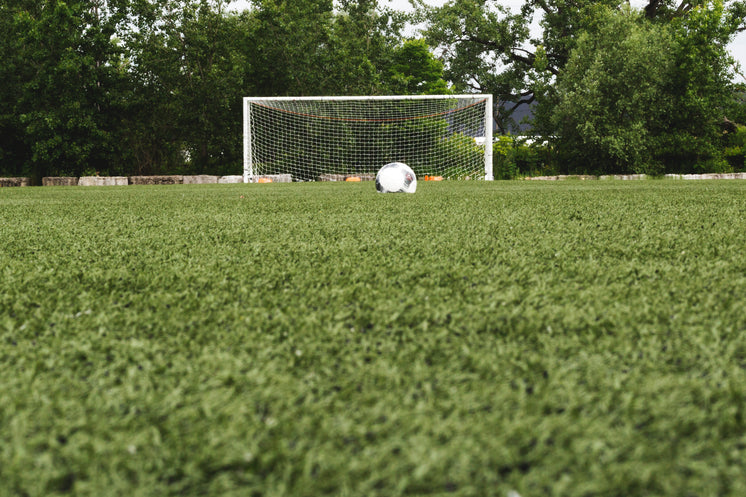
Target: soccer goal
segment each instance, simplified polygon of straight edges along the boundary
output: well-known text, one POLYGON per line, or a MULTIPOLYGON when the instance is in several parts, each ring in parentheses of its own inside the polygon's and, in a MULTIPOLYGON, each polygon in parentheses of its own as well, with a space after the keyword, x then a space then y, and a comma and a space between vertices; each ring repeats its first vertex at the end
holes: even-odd
POLYGON ((492 145, 493 104, 492 95, 467 95, 320 97, 288 97, 244 98, 244 182, 279 181, 348 181, 372 180, 382 166, 391 162, 403 162, 410 166, 420 179, 493 179, 492 164, 492 145))

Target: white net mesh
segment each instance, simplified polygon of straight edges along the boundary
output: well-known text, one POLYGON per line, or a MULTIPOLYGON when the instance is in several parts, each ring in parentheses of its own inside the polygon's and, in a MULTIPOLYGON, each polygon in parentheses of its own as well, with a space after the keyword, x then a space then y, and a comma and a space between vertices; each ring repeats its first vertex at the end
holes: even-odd
POLYGON ((420 179, 491 179, 491 151, 485 151, 485 143, 491 143, 491 96, 480 95, 395 97, 255 98, 244 98, 244 130, 245 134, 244 175, 246 181, 317 181, 372 180, 380 167, 391 162, 403 162, 410 166, 420 179))

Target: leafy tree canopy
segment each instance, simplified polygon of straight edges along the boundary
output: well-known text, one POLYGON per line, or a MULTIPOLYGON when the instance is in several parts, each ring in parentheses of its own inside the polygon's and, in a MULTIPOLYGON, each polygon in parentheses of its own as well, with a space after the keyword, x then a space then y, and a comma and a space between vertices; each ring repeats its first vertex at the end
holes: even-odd
POLYGON ((401 34, 408 16, 379 6, 377 0, 307 0, 253 0, 245 12, 232 12, 228 0, 4 0, 0 5, 0 151, 0 174, 33 175, 38 181, 43 175, 198 173, 224 174, 241 171, 241 96, 415 93, 447 91, 441 65, 422 42, 404 40, 401 34))
POLYGON ((581 34, 565 68, 558 78, 550 116, 557 149, 569 170, 580 170, 603 165, 607 171, 659 173, 670 172, 688 172, 699 169, 703 172, 724 171, 729 167, 722 157, 722 123, 734 105, 729 84, 732 61, 725 49, 731 30, 720 1, 694 7, 687 16, 664 23, 651 22, 646 14, 630 10, 606 12, 593 29, 581 34))
MULTIPOLYGON (((526 0, 516 14, 502 6, 500 0, 450 0, 441 8, 431 8, 419 0, 419 10, 427 21, 426 38, 431 46, 436 47, 445 63, 445 75, 458 91, 476 91, 495 94, 502 102, 511 102, 508 107, 502 109, 498 122, 504 129, 509 125, 512 112, 519 106, 533 103, 555 80, 569 61, 571 52, 582 33, 593 29, 607 9, 619 11, 628 8, 628 1, 621 0, 526 0), (540 29, 538 36, 532 37, 529 27, 535 19, 539 21, 540 29)), ((642 11, 645 18, 652 22, 664 24, 688 18, 694 10, 710 3, 705 0, 649 0, 642 11)), ((724 2, 722 9, 722 25, 728 37, 746 29, 746 0, 732 0, 724 2)), ((666 53, 655 56, 665 58, 666 53)))
POLYGON ((121 47, 114 36, 126 17, 126 11, 119 2, 46 0, 42 1, 5 0, 0 6, 0 78, 4 82, 0 89, 0 157, 4 169, 17 174, 26 174, 39 178, 49 172, 53 166, 62 172, 75 172, 87 167, 96 168, 111 159, 115 141, 114 136, 119 106, 119 88, 125 76, 120 71, 121 47))

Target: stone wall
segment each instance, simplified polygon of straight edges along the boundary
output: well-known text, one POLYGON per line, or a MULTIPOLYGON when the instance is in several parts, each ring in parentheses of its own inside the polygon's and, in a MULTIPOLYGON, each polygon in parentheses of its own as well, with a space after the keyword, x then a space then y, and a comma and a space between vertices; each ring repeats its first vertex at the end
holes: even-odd
POLYGON ((265 180, 265 182, 284 183, 288 183, 292 182, 292 174, 273 174, 271 175, 265 175, 256 177, 257 182, 261 182, 261 180, 265 180))
MULTIPOLYGON (((158 176, 118 176, 114 177, 106 176, 64 177, 43 177, 42 186, 114 186, 137 185, 163 185, 188 184, 243 183, 243 176, 239 175, 231 176, 201 175, 162 175, 158 176)), ((0 178, 0 186, 29 186, 30 182, 29 178, 0 178)), ((291 182, 291 175, 272 175, 274 182, 291 182)))
POLYGON ((3 178, 0 178, 0 187, 11 187, 30 186, 30 178, 26 177, 7 177, 3 178))
POLYGON ((44 177, 42 180, 42 186, 77 186, 79 183, 79 177, 44 177))
POLYGON ((86 176, 84 177, 80 177, 78 183, 79 186, 128 186, 128 178, 121 176, 86 176))
POLYGON ((669 174, 665 175, 666 178, 677 179, 694 180, 717 179, 746 179, 746 173, 742 172, 740 173, 716 173, 694 174, 669 174))
POLYGON ((363 173, 359 174, 321 174, 318 179, 323 182, 333 182, 348 181, 348 178, 360 178, 361 181, 374 181, 376 174, 374 173, 363 173))
POLYGON ((346 176, 347 175, 339 174, 322 174, 319 176, 319 180, 323 182, 335 182, 344 181, 346 176))
POLYGON ((229 176, 223 176, 218 179, 218 183, 223 184, 239 183, 243 183, 243 176, 241 175, 231 175, 229 176))
POLYGON ((191 176, 187 175, 183 177, 183 184, 214 184, 218 183, 219 176, 209 175, 197 175, 191 176))
POLYGON ((134 185, 164 185, 183 184, 183 176, 179 175, 163 175, 159 176, 129 176, 129 184, 134 185))
MULTIPOLYGON (((527 180, 565 180, 569 179, 582 180, 643 180, 649 178, 644 174, 632 174, 630 175, 604 175, 600 176, 586 175, 568 175, 550 176, 528 177, 524 178, 527 180)), ((663 176, 668 179, 695 180, 732 179, 746 179, 746 172, 740 172, 738 173, 715 173, 693 174, 667 174, 663 176)))

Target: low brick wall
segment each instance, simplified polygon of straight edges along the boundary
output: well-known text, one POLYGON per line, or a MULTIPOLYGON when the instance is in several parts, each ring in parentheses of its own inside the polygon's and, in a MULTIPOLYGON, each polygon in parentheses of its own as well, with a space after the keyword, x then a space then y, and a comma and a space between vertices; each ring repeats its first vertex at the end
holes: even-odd
POLYGON ((219 176, 209 175, 184 175, 183 178, 183 184, 214 184, 218 183, 219 176))
POLYGON ((79 177, 43 177, 42 180, 42 186, 77 186, 79 183, 79 177))
POLYGON ((604 180, 610 179, 623 180, 643 180, 648 177, 644 174, 631 174, 629 175, 602 175, 597 179, 604 180))
POLYGON ((241 175, 230 175, 226 176, 222 176, 218 179, 218 183, 223 184, 243 183, 243 176, 241 175))
POLYGON ((79 186, 128 186, 128 178, 121 176, 86 176, 84 177, 80 177, 78 183, 79 186))
POLYGON ((344 181, 346 177, 346 175, 340 174, 322 174, 319 176, 319 180, 323 182, 333 182, 344 181))
POLYGON ((160 176, 129 176, 129 184, 134 185, 164 185, 183 184, 184 180, 182 175, 164 175, 160 176))
POLYGON ((665 177, 672 179, 697 180, 724 179, 746 179, 746 173, 740 172, 742 173, 716 173, 694 174, 666 174, 665 177))
POLYGON ((264 175, 255 177, 255 182, 260 182, 263 180, 275 183, 288 183, 292 182, 292 174, 274 174, 270 175, 264 175))
POLYGON ((323 182, 327 181, 336 182, 341 181, 345 181, 349 178, 353 177, 358 178, 362 181, 375 181, 375 173, 361 173, 359 174, 323 174, 319 176, 319 180, 323 182))
POLYGON ((552 181, 567 180, 587 180, 610 179, 631 179, 629 178, 623 178, 619 176, 602 176, 600 177, 592 175, 554 175, 552 176, 547 176, 525 177, 526 180, 552 181))
POLYGON ((548 176, 526 177, 525 180, 540 180, 549 181, 572 180, 642 180, 648 177, 644 174, 634 174, 630 175, 603 175, 599 176, 591 175, 564 175, 548 176))
POLYGON ((0 178, 0 187, 13 187, 30 186, 30 178, 26 177, 7 177, 3 178, 0 178))

